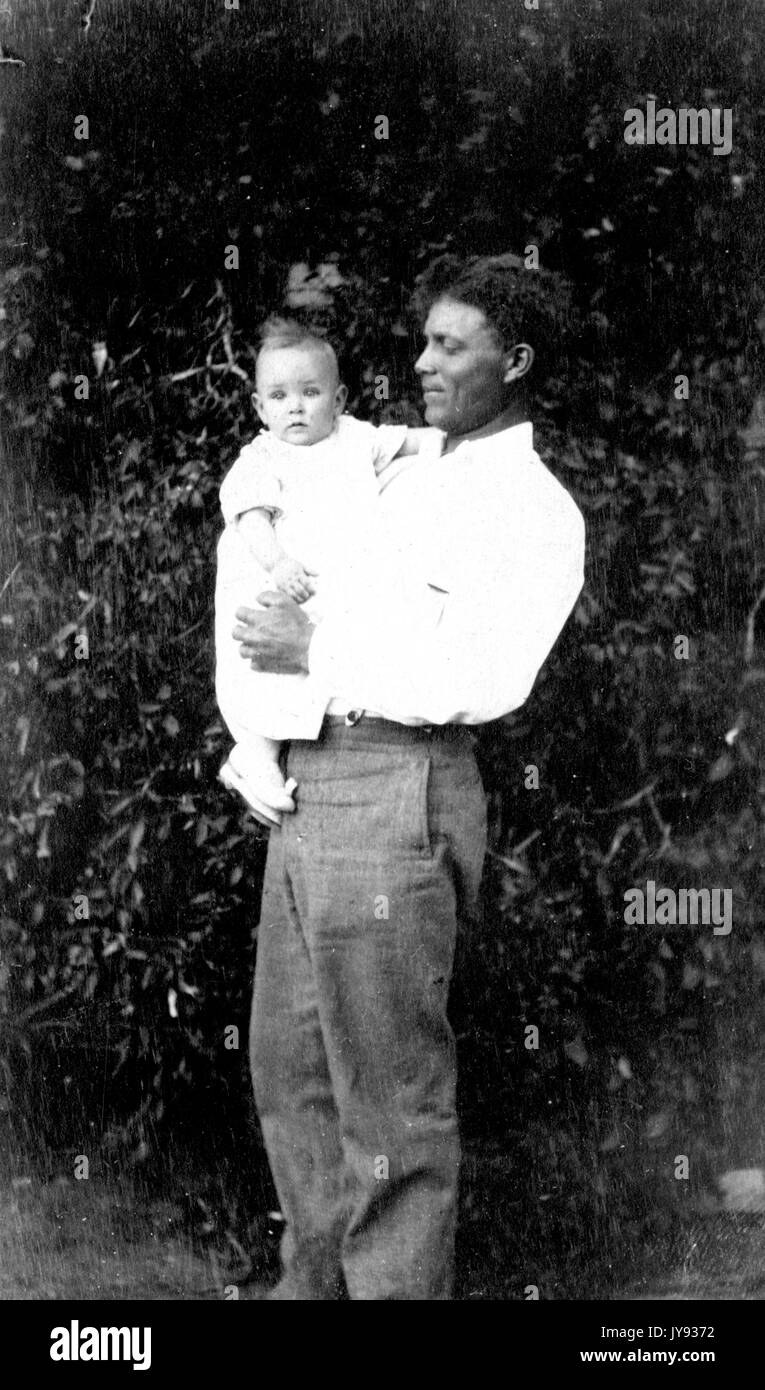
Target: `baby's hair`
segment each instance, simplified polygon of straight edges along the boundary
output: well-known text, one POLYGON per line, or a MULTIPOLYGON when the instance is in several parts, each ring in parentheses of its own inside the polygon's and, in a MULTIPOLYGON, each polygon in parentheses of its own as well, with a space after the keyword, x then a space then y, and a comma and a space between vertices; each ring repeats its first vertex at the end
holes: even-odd
POLYGON ((262 325, 259 331, 259 345, 255 367, 257 377, 257 368, 263 354, 269 351, 297 347, 306 347, 322 354, 331 365, 339 383, 339 370, 336 353, 328 340, 315 331, 307 328, 296 320, 284 318, 277 315, 271 315, 262 325))

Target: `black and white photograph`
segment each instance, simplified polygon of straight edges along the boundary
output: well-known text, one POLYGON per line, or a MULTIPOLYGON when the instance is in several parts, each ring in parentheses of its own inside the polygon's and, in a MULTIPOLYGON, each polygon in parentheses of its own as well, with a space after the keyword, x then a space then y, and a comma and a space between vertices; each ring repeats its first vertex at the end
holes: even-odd
MULTIPOLYGON (((0 0, 0 1306, 7 1327, 21 1304, 50 1304, 44 1361, 151 1363, 149 1326, 164 1304, 287 1301, 468 1301, 600 1307, 597 1336, 566 1323, 569 1362, 715 1362, 714 1308, 765 1301, 765 12, 754 0, 0 0)), ((270 1317, 230 1311, 225 1325, 274 1335, 270 1317)), ((556 1310, 518 1310, 539 1338, 556 1310)))

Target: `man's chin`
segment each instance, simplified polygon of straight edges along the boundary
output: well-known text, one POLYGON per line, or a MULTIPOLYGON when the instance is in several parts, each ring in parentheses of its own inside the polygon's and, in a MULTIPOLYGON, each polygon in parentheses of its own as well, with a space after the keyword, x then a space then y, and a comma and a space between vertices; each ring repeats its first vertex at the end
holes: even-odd
POLYGON ((448 428, 445 422, 445 411, 442 403, 432 399, 425 402, 423 411, 424 419, 427 425, 443 429, 448 428))

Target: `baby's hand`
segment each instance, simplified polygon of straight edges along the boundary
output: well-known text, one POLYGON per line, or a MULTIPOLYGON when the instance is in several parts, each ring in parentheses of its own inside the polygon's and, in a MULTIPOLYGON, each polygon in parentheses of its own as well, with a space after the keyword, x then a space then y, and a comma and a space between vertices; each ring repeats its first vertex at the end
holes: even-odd
POLYGON ((285 556, 274 565, 271 571, 271 578, 279 590, 299 603, 303 603, 316 592, 316 587, 313 581, 315 574, 290 557, 285 556))

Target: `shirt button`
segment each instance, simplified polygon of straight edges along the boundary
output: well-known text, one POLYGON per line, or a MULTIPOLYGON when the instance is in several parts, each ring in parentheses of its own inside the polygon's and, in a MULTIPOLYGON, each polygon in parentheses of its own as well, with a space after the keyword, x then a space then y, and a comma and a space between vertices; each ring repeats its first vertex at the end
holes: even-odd
POLYGON ((357 709, 352 709, 345 715, 345 726, 350 727, 355 726, 362 718, 364 711, 357 709))

